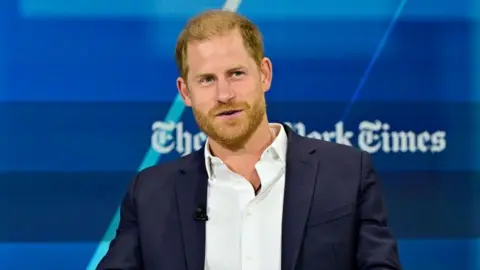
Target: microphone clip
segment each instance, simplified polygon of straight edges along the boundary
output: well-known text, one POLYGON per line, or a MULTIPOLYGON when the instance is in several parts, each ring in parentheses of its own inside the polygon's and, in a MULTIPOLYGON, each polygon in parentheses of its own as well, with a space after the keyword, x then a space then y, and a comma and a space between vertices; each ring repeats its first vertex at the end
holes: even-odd
POLYGON ((194 217, 195 220, 198 221, 208 221, 208 215, 207 215, 205 210, 199 207, 198 207, 195 212, 194 217))

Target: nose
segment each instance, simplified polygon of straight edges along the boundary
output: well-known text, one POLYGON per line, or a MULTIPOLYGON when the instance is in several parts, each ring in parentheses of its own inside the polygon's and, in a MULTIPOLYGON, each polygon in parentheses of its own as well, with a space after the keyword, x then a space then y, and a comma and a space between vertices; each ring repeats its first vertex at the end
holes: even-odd
POLYGON ((232 86, 228 80, 218 80, 217 87, 217 98, 218 102, 223 103, 227 103, 234 99, 235 97, 235 93, 232 86))

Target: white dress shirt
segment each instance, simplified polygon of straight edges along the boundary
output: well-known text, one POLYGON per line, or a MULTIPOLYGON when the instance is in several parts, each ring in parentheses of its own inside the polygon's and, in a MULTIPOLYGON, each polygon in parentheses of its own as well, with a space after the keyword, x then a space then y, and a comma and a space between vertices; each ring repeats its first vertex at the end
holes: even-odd
POLYGON ((283 200, 285 181, 285 175, 287 143, 287 136, 282 125, 278 124, 271 124, 278 134, 271 145, 266 149, 255 166, 261 182, 261 189, 256 196, 252 186, 245 178, 233 172, 218 158, 211 155, 207 140, 205 150, 205 159, 209 180, 208 189, 207 212, 209 219, 206 224, 206 248, 205 269, 212 270, 281 270, 281 244, 283 200))

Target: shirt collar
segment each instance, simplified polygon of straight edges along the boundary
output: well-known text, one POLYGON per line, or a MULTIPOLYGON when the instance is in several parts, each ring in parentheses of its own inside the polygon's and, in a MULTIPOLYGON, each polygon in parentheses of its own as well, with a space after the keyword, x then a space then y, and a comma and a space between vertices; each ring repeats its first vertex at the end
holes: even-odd
POLYGON ((262 155, 262 159, 264 157, 269 150, 274 154, 285 164, 286 164, 287 142, 287 135, 283 126, 283 125, 276 123, 271 123, 270 126, 275 132, 276 136, 274 140, 270 146, 266 149, 262 155))
MULTIPOLYGON (((262 154, 261 159, 274 159, 278 158, 283 164, 286 164, 287 144, 288 139, 284 128, 282 124, 276 123, 270 123, 270 128, 274 129, 276 136, 274 140, 271 145, 266 148, 262 154)), ((205 160, 205 164, 209 179, 211 178, 214 164, 224 164, 219 158, 212 155, 210 151, 208 142, 208 138, 207 138, 204 149, 205 160)))

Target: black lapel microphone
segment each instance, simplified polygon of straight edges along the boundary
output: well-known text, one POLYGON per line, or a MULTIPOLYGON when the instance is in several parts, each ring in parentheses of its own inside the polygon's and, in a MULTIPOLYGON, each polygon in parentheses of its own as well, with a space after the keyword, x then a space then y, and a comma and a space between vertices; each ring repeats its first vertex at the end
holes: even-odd
POLYGON ((200 221, 204 222, 209 220, 208 215, 207 215, 205 207, 199 207, 201 206, 197 207, 195 212, 194 217, 195 221, 200 221))

